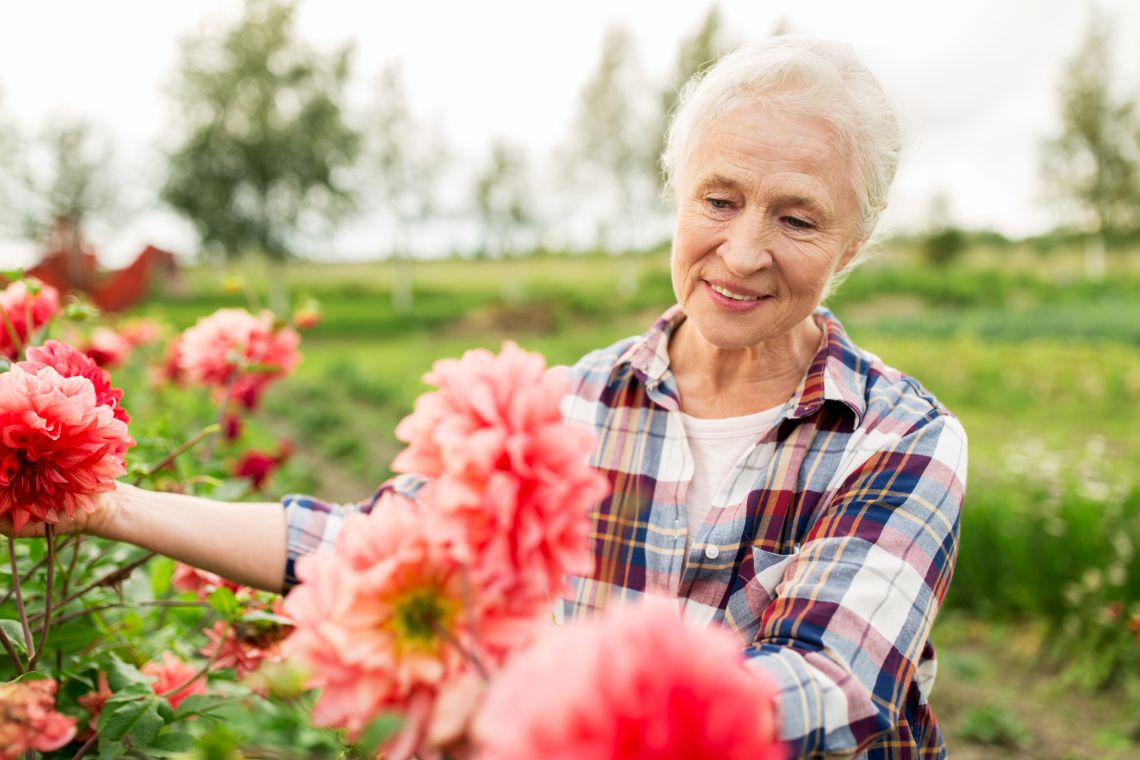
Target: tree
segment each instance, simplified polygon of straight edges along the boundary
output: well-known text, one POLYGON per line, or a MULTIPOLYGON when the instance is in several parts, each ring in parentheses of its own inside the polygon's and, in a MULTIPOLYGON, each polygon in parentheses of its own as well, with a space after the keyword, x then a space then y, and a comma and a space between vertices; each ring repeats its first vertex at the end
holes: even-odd
POLYGON ((1110 88, 1116 78, 1111 65, 1112 44, 1109 20, 1099 13, 1094 13, 1077 54, 1069 61, 1060 85, 1062 132, 1047 144, 1044 156, 1044 176, 1058 197, 1075 205, 1094 241, 1091 247, 1090 272, 1094 274, 1103 269, 1103 235, 1106 231, 1135 229, 1140 219, 1140 138, 1135 101, 1117 98, 1110 88))
POLYGON ((660 123, 656 152, 652 157, 653 165, 659 183, 664 179, 657 162, 664 149, 668 123, 678 103, 681 90, 692 77, 713 65, 723 54, 727 47, 719 7, 715 5, 709 9, 698 29, 689 37, 681 41, 672 81, 660 94, 660 123))
POLYGON ((430 221, 437 212, 436 193, 440 176, 448 161, 448 155, 442 136, 420 125, 409 110, 401 69, 397 63, 384 68, 380 78, 378 101, 364 135, 368 164, 376 170, 369 175, 378 194, 381 206, 394 225, 390 251, 393 267, 392 298, 396 311, 410 311, 414 298, 409 241, 415 231, 430 221))
POLYGON ((219 35, 204 35, 185 44, 177 92, 178 105, 187 126, 182 144, 172 153, 162 198, 194 222, 207 251, 218 251, 232 257, 252 250, 279 261, 290 256, 302 231, 325 230, 352 207, 353 198, 344 176, 357 157, 361 137, 346 121, 342 101, 349 70, 348 46, 326 56, 316 53, 294 37, 294 5, 281 0, 246 0, 243 18, 235 26, 219 35))
POLYGON ((22 210, 24 235, 30 240, 43 242, 53 231, 67 230, 74 237, 75 249, 81 239, 85 223, 95 216, 107 213, 116 206, 109 169, 112 153, 109 141, 96 130, 91 123, 81 120, 63 120, 45 129, 40 138, 38 147, 44 158, 42 162, 25 162, 23 173, 23 183, 27 191, 22 210))
POLYGON ((484 250, 495 255, 509 255, 517 249, 516 231, 528 226, 533 221, 533 213, 528 200, 530 193, 525 154, 520 148, 500 139, 493 142, 489 162, 476 178, 474 192, 476 206, 484 231, 484 250))
MULTIPOLYGON (((476 207, 484 232, 484 251, 491 255, 508 256, 519 251, 518 232, 532 225, 534 215, 529 200, 531 196, 525 153, 519 147, 498 138, 492 143, 490 161, 476 178, 474 192, 476 207)), ((503 290, 507 300, 518 301, 523 298, 527 274, 525 265, 521 262, 511 268, 510 275, 503 283, 503 290)))
MULTIPOLYGON (((600 229, 605 230, 610 225, 625 232, 629 242, 636 237, 649 200, 654 194, 656 172, 646 170, 654 164, 651 155, 655 148, 652 137, 652 115, 647 112, 645 98, 649 91, 642 78, 634 56, 634 43, 628 31, 615 26, 606 33, 598 66, 583 88, 571 145, 572 171, 576 185, 588 187, 590 196, 598 199, 601 208, 611 210, 600 229)), ((598 241, 601 246, 607 243, 604 239, 598 241)))

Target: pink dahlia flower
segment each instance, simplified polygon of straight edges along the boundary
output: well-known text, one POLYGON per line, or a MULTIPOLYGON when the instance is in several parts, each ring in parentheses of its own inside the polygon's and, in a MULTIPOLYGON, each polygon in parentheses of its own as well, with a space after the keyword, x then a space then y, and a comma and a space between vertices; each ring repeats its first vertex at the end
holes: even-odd
POLYGON ((51 367, 64 377, 84 377, 90 380, 95 390, 97 404, 112 408, 115 418, 129 425, 130 418, 122 403, 123 393, 121 389, 112 387, 110 375, 92 358, 69 345, 56 340, 49 340, 42 346, 28 348, 26 361, 20 363, 21 367, 30 372, 36 372, 45 367, 51 367))
POLYGON ((515 609, 541 609, 564 590, 566 574, 589 574, 593 565, 588 543, 589 509, 609 491, 605 478, 587 465, 594 443, 590 430, 564 422, 559 407, 567 386, 563 369, 546 370, 544 358, 506 341, 498 356, 485 350, 467 351, 460 360, 438 360, 424 379, 439 388, 418 398, 413 413, 398 424, 397 437, 409 446, 395 458, 393 469, 399 472, 417 472, 433 478, 422 497, 443 511, 445 528, 467 551, 477 605, 505 605, 515 609))
POLYGON ((179 347, 179 363, 189 379, 220 390, 232 384, 231 394, 251 408, 255 406, 260 395, 271 382, 292 372, 300 361, 298 333, 288 327, 275 327, 273 315, 267 310, 256 316, 243 309, 221 309, 201 320, 184 332, 179 347))
POLYGON ((428 708, 440 687, 466 670, 466 662, 458 647, 475 648, 464 607, 460 567, 451 547, 442 542, 428 515, 403 498, 388 493, 369 514, 347 517, 335 550, 306 556, 298 562, 297 573, 301 582, 284 601, 283 610, 296 626, 283 645, 286 656, 303 662, 311 675, 311 685, 324 688, 312 714, 316 725, 345 727, 352 738, 382 710, 401 710, 409 720, 408 734, 423 735, 428 708))
POLYGON ((89 356, 101 367, 114 367, 123 363, 129 355, 133 347, 127 337, 105 326, 100 326, 93 330, 84 352, 89 356))
POLYGON ((194 592, 201 599, 205 599, 215 590, 219 588, 227 588, 236 593, 247 588, 237 583, 224 578, 214 573, 196 568, 184 563, 178 562, 175 567, 171 585, 177 590, 194 592))
POLYGON ((120 326, 119 334, 127 341, 131 348, 135 348, 157 342, 162 335, 163 329, 161 325, 153 319, 144 317, 130 320, 120 326))
POLYGON ((123 420, 116 419, 112 408, 98 403, 95 387, 87 377, 64 377, 53 367, 45 367, 33 373, 17 364, 0 376, 0 516, 10 517, 18 531, 29 521, 57 523, 61 512, 72 518, 77 510, 93 511, 92 495, 115 489, 115 479, 125 473, 124 454, 134 443, 123 420))
POLYGON ((232 626, 223 621, 217 621, 213 627, 204 631, 210 643, 201 650, 202 655, 213 658, 217 668, 234 668, 240 678, 255 672, 265 662, 277 663, 283 660, 280 644, 291 629, 287 626, 270 623, 255 623, 241 622, 232 626))
POLYGON ((76 732, 76 720, 55 711, 55 696, 57 685, 53 679, 14 682, 0 685, 0 760, 19 760, 27 750, 47 752, 59 749, 71 741, 76 732))
POLYGON ((156 678, 151 687, 156 694, 165 695, 171 706, 176 709, 187 697, 197 694, 205 694, 207 690, 204 675, 197 678, 198 669, 180 659, 169 651, 164 651, 161 662, 153 660, 145 664, 140 670, 142 674, 156 678), (167 693, 180 686, 184 686, 173 693, 167 693))
POLYGON ((776 688, 765 676, 744 666, 739 645, 731 633, 719 628, 697 629, 685 624, 670 601, 650 599, 645 605, 612 610, 606 616, 576 623, 545 638, 506 667, 493 685, 475 724, 475 732, 487 754, 497 760, 580 760, 782 760, 788 753, 777 737, 776 688))
POLYGON ((12 360, 16 360, 22 347, 27 344, 37 330, 48 322, 55 315, 59 308, 59 292, 54 288, 34 280, 31 288, 27 280, 19 280, 12 283, 0 293, 0 355, 12 360))

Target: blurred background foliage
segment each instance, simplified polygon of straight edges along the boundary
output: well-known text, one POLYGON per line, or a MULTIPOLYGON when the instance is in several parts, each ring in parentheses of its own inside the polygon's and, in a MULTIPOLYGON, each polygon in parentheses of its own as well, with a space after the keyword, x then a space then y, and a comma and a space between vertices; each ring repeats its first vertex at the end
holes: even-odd
MULTIPOLYGON (((736 43, 714 9, 681 45, 669 83, 647 81, 627 30, 612 29, 579 99, 579 114, 564 145, 541 166, 520 146, 498 139, 474 174, 458 181, 444 137, 410 107, 398 64, 380 73, 370 113, 351 114, 343 98, 350 67, 346 50, 318 54, 298 39, 291 3, 249 0, 242 21, 188 42, 174 95, 182 119, 171 134, 163 199, 193 222, 204 242, 201 265, 188 268, 177 282, 159 283, 139 310, 184 327, 219 306, 246 305, 245 296, 221 288, 222 275, 242 280, 265 302, 303 296, 321 301, 323 322, 305 336, 305 361, 294 380, 274 389, 267 400, 275 431, 299 443, 287 482, 337 500, 357 499, 388 475, 379 467, 399 450, 391 432, 423 387, 419 379, 435 358, 512 339, 561 363, 643 329, 673 300, 668 263, 669 214, 660 194, 661 128, 683 82, 736 43), (377 262, 353 264, 295 260, 282 270, 265 262, 291 260, 359 208, 379 208, 392 221, 390 237, 376 240, 377 262), (411 242, 425 229, 448 224, 474 224, 476 247, 418 257, 411 242), (549 250, 544 231, 557 223, 585 219, 594 232, 585 248, 549 250)), ((1135 757, 1140 748, 1140 393, 1140 125, 1132 73, 1112 70, 1112 18, 1097 14, 1059 84, 1062 129, 1041 148, 1041 181, 1059 222, 1055 229, 1023 240, 956 226, 948 199, 932 198, 927 229, 884 239, 879 256, 854 274, 828 302, 859 344, 919 379, 962 419, 972 443, 959 566, 934 637, 944 656, 934 706, 947 721, 956 758, 1021 756, 1038 758, 1135 757)), ((103 191, 118 175, 91 125, 69 124, 41 137, 28 136, 0 109, 0 187, 10 227, 43 241, 46 221, 66 216, 79 230, 91 216, 113 214, 103 191)))

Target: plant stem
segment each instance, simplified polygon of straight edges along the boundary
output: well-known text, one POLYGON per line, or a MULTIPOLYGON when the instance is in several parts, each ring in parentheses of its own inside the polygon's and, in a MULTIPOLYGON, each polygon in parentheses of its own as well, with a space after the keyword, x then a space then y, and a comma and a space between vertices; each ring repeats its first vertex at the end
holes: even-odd
POLYGON ((28 666, 29 670, 33 670, 46 645, 52 622, 52 615, 53 611, 52 598, 54 585, 55 555, 55 535, 54 526, 50 524, 44 524, 47 550, 47 571, 43 618, 43 622, 40 633, 40 641, 39 645, 30 656, 28 666))
POLYGON ((133 485, 139 485, 143 477, 155 474, 171 464, 174 460, 206 438, 220 431, 221 423, 212 423, 202 429, 190 439, 179 446, 159 462, 149 467, 135 479, 133 485))
POLYGON ((16 559, 15 542, 13 536, 8 536, 7 538, 14 590, 19 617, 22 625, 26 647, 25 651, 31 655, 34 651, 34 645, 22 594, 19 570, 16 559))
MULTIPOLYGON (((109 604, 86 608, 69 613, 60 617, 56 621, 57 625, 95 613, 115 608, 131 609, 143 607, 160 607, 164 608, 177 607, 186 607, 209 608, 210 604, 206 602, 196 602, 172 600, 154 600, 128 604, 109 604)), ((33 615, 31 620, 36 620, 43 615, 33 615)))
POLYGON ((64 599, 56 604, 56 609, 61 608, 94 588, 105 585, 110 585, 126 579, 130 574, 135 569, 156 556, 156 552, 149 552, 128 564, 111 572, 88 584, 79 590, 67 595, 64 599))
MULTIPOLYGON (((220 431, 224 423, 225 414, 235 386, 241 373, 236 367, 227 382, 221 401, 219 402, 218 413, 214 423, 220 431)), ((203 461, 208 462, 213 453, 215 438, 210 438, 204 451, 203 456, 203 461)))
POLYGON ((452 646, 469 661, 479 674, 484 681, 489 681, 490 677, 488 672, 477 655, 464 647, 458 639, 449 631, 443 626, 437 622, 433 622, 432 627, 435 632, 448 644, 452 646))
POLYGON ((79 749, 73 757, 73 760, 78 760, 81 758, 94 746, 98 739, 98 734, 94 733, 79 749))

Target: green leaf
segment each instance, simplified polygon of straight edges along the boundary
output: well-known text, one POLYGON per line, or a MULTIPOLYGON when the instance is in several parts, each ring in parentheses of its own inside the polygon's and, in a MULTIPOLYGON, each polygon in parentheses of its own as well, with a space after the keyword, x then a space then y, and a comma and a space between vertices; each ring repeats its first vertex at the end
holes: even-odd
POLYGON ((246 613, 241 617, 242 622, 251 623, 267 623, 277 625, 282 625, 291 627, 295 624, 291 619, 263 610, 252 610, 246 613))
POLYGON ((38 671, 29 671, 17 677, 10 682, 14 683, 27 681, 46 680, 50 680, 51 676, 38 671))
POLYGON ((181 720, 192 715, 207 716, 211 712, 222 708, 237 702, 237 698, 227 697, 221 697, 209 694, 194 694, 182 700, 174 714, 174 720, 181 720))
POLYGON ((115 742, 119 742, 129 738, 133 746, 144 746, 152 742, 165 724, 158 712, 159 698, 153 695, 149 698, 143 698, 121 703, 108 715, 108 707, 112 704, 110 699, 104 706, 99 722, 99 748, 102 753, 105 747, 115 742))
POLYGON ((6 619, 0 620, 0 624, 8 638, 19 653, 23 654, 27 654, 23 633, 23 629, 21 623, 17 620, 6 619))
POLYGON ((149 568, 152 592, 157 597, 162 597, 170 590, 175 567, 175 561, 166 557, 158 557, 149 563, 149 568))
POLYGON ((198 745, 195 737, 189 734, 171 731, 162 733, 152 742, 146 746, 137 747, 135 751, 147 757, 170 757, 191 752, 198 745))
POLYGON ((365 728, 357 745, 363 757, 372 757, 376 756, 381 746, 394 736, 400 729, 405 721, 395 713, 385 712, 373 719, 365 728))
POLYGON ((108 680, 111 690, 117 694, 134 687, 140 687, 147 692, 152 692, 152 683, 154 679, 143 674, 134 666, 124 662, 113 656, 110 661, 110 668, 108 674, 108 680))
POLYGON ((241 613, 242 609, 232 590, 223 587, 217 589, 211 593, 208 599, 211 606, 220 613, 230 619, 237 618, 241 613))

